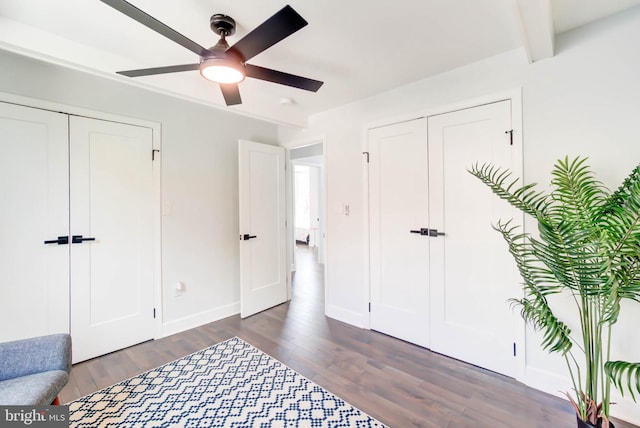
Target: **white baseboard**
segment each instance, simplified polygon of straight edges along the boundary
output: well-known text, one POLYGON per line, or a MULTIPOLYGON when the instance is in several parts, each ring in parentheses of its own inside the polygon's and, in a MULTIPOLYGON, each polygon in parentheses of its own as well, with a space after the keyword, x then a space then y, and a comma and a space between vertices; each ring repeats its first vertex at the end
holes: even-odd
POLYGON ((611 415, 616 418, 640 426, 640 406, 638 403, 634 403, 630 398, 622 399, 615 399, 611 400, 617 403, 611 406, 611 415))
POLYGON ((240 302, 236 302, 231 304, 217 308, 201 312, 181 318, 163 323, 162 330, 162 337, 168 336, 188 330, 212 322, 240 313, 240 302))
POLYGON ((326 315, 331 318, 360 328, 369 328, 368 313, 364 314, 357 312, 345 309, 337 306, 331 305, 327 305, 325 309, 326 309, 326 315))
MULTIPOLYGON (((567 400, 565 392, 572 393, 571 386, 571 382, 569 376, 563 376, 544 370, 529 366, 527 366, 523 383, 530 387, 567 400)), ((640 406, 632 401, 630 398, 622 398, 614 395, 611 400, 616 403, 611 408, 611 415, 616 418, 636 425, 640 425, 640 406)))
POLYGON ((566 399, 565 392, 571 392, 571 382, 569 377, 560 375, 549 371, 529 366, 526 366, 525 371, 525 378, 523 379, 523 383, 530 387, 547 393, 556 396, 566 399))

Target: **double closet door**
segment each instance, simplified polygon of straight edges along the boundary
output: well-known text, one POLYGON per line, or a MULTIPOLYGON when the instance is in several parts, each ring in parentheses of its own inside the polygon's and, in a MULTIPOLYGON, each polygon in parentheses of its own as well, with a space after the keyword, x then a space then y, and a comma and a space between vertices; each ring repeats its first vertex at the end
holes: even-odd
POLYGON ((519 288, 515 268, 502 237, 490 226, 499 219, 511 219, 514 214, 508 205, 493 195, 489 189, 467 171, 473 164, 488 162, 512 169, 517 161, 511 142, 511 100, 490 104, 373 129, 369 133, 370 274, 371 282, 371 328, 433 350, 509 376, 517 374, 514 353, 517 319, 506 300, 518 296, 519 288))
POLYGON ((0 103, 0 179, 2 237, 0 245, 0 341, 68 331, 72 335, 74 362, 85 360, 153 338, 153 207, 152 136, 149 128, 92 119, 4 103, 0 103))

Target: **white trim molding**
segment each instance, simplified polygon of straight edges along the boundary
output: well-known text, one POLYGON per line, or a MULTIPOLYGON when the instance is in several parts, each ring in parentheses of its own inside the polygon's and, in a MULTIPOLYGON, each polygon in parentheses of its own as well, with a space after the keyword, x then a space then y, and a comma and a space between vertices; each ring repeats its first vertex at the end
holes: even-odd
POLYGON ((230 316, 237 315, 240 311, 240 303, 238 300, 237 302, 209 310, 201 312, 164 323, 162 327, 162 337, 166 337, 175 334, 213 322, 226 318, 230 316))
POLYGON ((368 328, 369 323, 368 318, 368 312, 365 314, 349 310, 333 305, 326 305, 326 315, 330 318, 361 328, 368 328))

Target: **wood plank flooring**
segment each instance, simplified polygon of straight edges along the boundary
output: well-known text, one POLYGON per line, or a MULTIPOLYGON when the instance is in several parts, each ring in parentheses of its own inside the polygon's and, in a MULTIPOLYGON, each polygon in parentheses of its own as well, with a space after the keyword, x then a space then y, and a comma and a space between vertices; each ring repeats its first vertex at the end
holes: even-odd
MULTIPOLYGON (((302 246, 297 252, 299 269, 294 276, 292 301, 243 320, 234 316, 165 338, 144 343, 101 357, 74 365, 69 383, 60 395, 61 401, 65 403, 234 336, 238 336, 391 427, 476 428, 576 428, 574 412, 566 401, 527 387, 514 380, 455 360, 376 332, 361 329, 324 317, 323 271, 315 261, 313 250, 302 246)), ((615 421, 616 428, 639 428, 621 421, 615 421)))

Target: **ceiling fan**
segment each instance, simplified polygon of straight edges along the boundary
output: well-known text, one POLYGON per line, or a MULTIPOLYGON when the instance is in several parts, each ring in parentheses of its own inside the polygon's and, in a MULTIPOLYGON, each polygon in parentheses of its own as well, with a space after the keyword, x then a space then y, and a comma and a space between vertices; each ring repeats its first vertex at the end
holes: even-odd
POLYGON ((246 63, 250 59, 307 25, 307 21, 288 5, 269 18, 230 47, 225 38, 235 33, 235 21, 231 17, 221 14, 214 14, 210 19, 210 28, 221 37, 215 46, 206 49, 124 0, 100 0, 106 4, 198 55, 201 60, 197 63, 122 71, 116 73, 131 77, 199 70, 201 75, 208 80, 219 83, 225 101, 228 106, 242 103, 238 85, 246 76, 314 92, 322 86, 324 82, 246 63))

